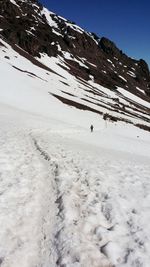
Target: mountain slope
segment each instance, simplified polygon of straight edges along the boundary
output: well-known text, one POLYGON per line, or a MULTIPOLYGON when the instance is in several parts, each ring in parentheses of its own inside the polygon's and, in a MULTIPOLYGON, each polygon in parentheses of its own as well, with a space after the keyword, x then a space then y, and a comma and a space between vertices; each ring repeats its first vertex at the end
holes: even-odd
POLYGON ((0 12, 1 18, 0 27, 3 29, 1 33, 10 41, 18 45, 31 54, 31 55, 40 57, 40 53, 45 53, 49 56, 58 56, 58 54, 64 57, 66 62, 71 67, 70 71, 74 74, 87 80, 90 78, 89 75, 93 76, 94 80, 100 84, 113 89, 117 86, 125 88, 126 90, 130 90, 136 94, 136 93, 142 97, 144 95, 135 87, 138 87, 149 95, 150 85, 150 74, 147 64, 142 60, 139 61, 131 59, 124 54, 112 42, 105 38, 98 38, 95 34, 87 32, 69 21, 60 17, 44 8, 36 1, 11 1, 7 0, 5 1, 1 0, 1 7, 0 12))
MULTIPOLYGON (((149 121, 149 105, 150 99, 149 95, 150 87, 150 75, 148 67, 145 61, 141 60, 137 61, 128 57, 117 48, 114 43, 103 37, 101 39, 92 33, 88 33, 73 23, 49 11, 36 1, 1 0, 0 9, 0 19, 1 37, 18 53, 29 60, 35 65, 48 71, 57 73, 63 80, 59 81, 61 90, 55 94, 55 90, 50 92, 59 100, 64 103, 77 108, 94 112, 108 119, 116 120, 123 120, 129 123, 135 122, 134 118, 138 119, 135 124, 143 128, 148 129, 149 121), (77 87, 73 88, 66 76, 77 82, 77 87), (79 94, 75 95, 78 90, 79 94)), ((28 71, 20 67, 18 68, 23 71, 28 71)))
POLYGON ((119 88, 115 91, 110 90, 91 81, 87 82, 78 78, 76 78, 68 72, 63 58, 59 57, 57 58, 53 57, 43 56, 41 62, 33 58, 18 47, 15 47, 15 50, 9 45, 5 41, 1 40, 0 53, 2 59, 0 63, 1 67, 1 89, 1 101, 10 105, 17 105, 18 108, 30 109, 34 112, 43 113, 43 104, 45 102, 44 111, 46 115, 52 116, 56 116, 57 112, 61 107, 62 103, 66 104, 65 107, 66 110, 65 115, 58 113, 60 118, 66 117, 66 120, 74 119, 69 116, 72 112, 74 113, 77 121, 78 121, 78 113, 81 119, 82 116, 88 119, 88 114, 92 112, 89 118, 96 118, 97 125, 106 115, 113 120, 122 121, 137 125, 144 125, 142 127, 149 129, 149 103, 130 93, 125 93, 122 88, 119 88), (41 99, 43 103, 39 101, 38 95, 41 95, 41 99), (72 107, 76 108, 75 113, 72 107))
POLYGON ((150 169, 150 138, 149 134, 150 124, 150 103, 147 94, 149 71, 145 62, 131 59, 121 53, 111 41, 86 32, 76 25, 50 12, 35 1, 15 0, 0 0, 0 135, 0 230, 0 267, 96 267, 129 267, 150 266, 150 227, 148 223, 150 216, 150 183, 149 179, 150 169), (112 76, 115 70, 122 78, 112 76), (90 124, 94 124, 94 132, 90 132, 90 124), (132 77, 138 73, 140 81, 132 77), (65 26, 68 30, 65 36, 65 26), (124 67, 128 71, 123 73, 124 67))

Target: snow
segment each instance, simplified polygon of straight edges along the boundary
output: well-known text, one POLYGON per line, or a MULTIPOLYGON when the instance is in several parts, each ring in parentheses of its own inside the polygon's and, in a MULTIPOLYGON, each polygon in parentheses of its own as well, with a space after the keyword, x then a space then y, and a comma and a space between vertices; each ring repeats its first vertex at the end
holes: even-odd
POLYGON ((39 9, 39 6, 35 4, 32 4, 32 6, 36 12, 37 10, 36 9, 40 10, 39 9))
POLYGON ((149 108, 150 108, 150 103, 133 94, 127 91, 125 91, 121 88, 118 88, 118 91, 128 98, 136 102, 137 103, 138 103, 149 108))
POLYGON ((114 68, 115 66, 111 60, 107 59, 108 62, 111 63, 114 68))
POLYGON ((67 21, 64 17, 60 16, 57 17, 60 18, 62 20, 67 21))
POLYGON ((57 266, 56 260, 59 260, 59 265, 93 267, 102 265, 132 266, 138 260, 147 267, 150 261, 149 240, 149 226, 146 222, 150 220, 149 207, 149 196, 150 184, 148 179, 150 170, 149 163, 150 154, 148 136, 139 130, 140 140, 133 135, 125 136, 113 134, 113 129, 106 128, 97 130, 91 134, 85 127, 68 125, 59 121, 26 113, 1 105, 1 153, 1 203, 0 207, 1 213, 1 238, 3 246, 1 250, 1 256, 3 260, 2 266, 39 266, 57 266), (123 147, 119 146, 124 143, 123 147))
MULTIPOLYGON (((54 15, 55 17, 56 14, 52 12, 45 8, 44 7, 41 13, 41 14, 45 14, 47 20, 50 25, 51 26, 55 28, 58 28, 57 23, 52 19, 51 15, 54 15)), ((77 25, 70 22, 63 17, 61 16, 57 16, 58 20, 63 20, 65 22, 66 26, 70 26, 69 27, 74 29, 74 30, 79 32, 82 33, 85 31, 77 25)), ((72 38, 74 38, 73 36, 72 38)))
POLYGON ((18 8, 19 6, 19 4, 18 6, 15 0, 10 0, 10 2, 17 6, 18 8))
POLYGON ((74 30, 82 34, 83 34, 84 30, 80 27, 75 24, 73 24, 67 21, 66 23, 65 21, 66 25, 67 26, 68 26, 74 30))
POLYGON ((108 62, 112 64, 114 63, 110 60, 108 59, 107 59, 108 62))
POLYGON ((143 93, 145 93, 144 90, 138 87, 135 88, 143 93))
POLYGON ((127 74, 135 78, 136 78, 135 72, 134 74, 132 71, 128 71, 127 74))
POLYGON ((63 38, 63 35, 54 29, 52 29, 52 32, 59 36, 62 36, 63 38))
POLYGON ((91 79, 94 83, 94 76, 93 75, 89 75, 90 81, 91 79))
MULTIPOLYGON (((21 266, 25 267, 30 266, 48 266, 52 263, 48 253, 52 252, 55 259, 55 251, 53 251, 53 246, 52 241, 54 234, 51 230, 55 223, 54 219, 57 209, 52 211, 52 205, 50 211, 48 203, 54 203, 55 199, 55 192, 52 184, 51 175, 45 166, 45 163, 41 161, 32 142, 29 133, 24 130, 18 128, 14 123, 14 118, 11 116, 11 121, 5 122, 6 114, 1 117, 0 123, 4 128, 0 130, 1 141, 0 166, 1 175, 0 177, 1 181, 0 194, 1 199, 0 206, 1 215, 0 226, 1 229, 0 234, 0 246, 1 266, 8 266, 17 267, 21 266)), ((12 109, 6 109, 8 113, 12 109)))
POLYGON ((26 29, 27 34, 31 35, 35 36, 34 35, 31 31, 27 30, 26 29))
POLYGON ((42 11, 41 10, 41 15, 45 15, 47 21, 50 26, 54 28, 58 28, 58 26, 56 22, 52 19, 51 14, 54 14, 48 10, 48 9, 44 7, 42 11))
POLYGON ((100 38, 97 40, 96 40, 91 32, 87 32, 86 30, 86 34, 89 36, 91 37, 89 38, 92 38, 94 42, 98 45, 101 38, 100 38))
POLYGON ((58 51, 61 51, 61 48, 59 44, 57 44, 58 51))
POLYGON ((88 61, 85 61, 92 66, 94 66, 96 68, 98 67, 94 64, 88 61))
POLYGON ((71 54, 68 52, 62 51, 63 54, 66 59, 72 60, 76 62, 82 67, 89 69, 89 67, 88 67, 83 63, 83 59, 82 58, 78 58, 82 60, 81 61, 77 59, 71 54))
MULTIPOLYGON (((65 70, 67 66, 62 57, 54 58, 41 54, 39 61, 53 69, 56 73, 49 72, 36 66, 12 50, 10 46, 1 40, 6 45, 5 49, 10 60, 4 59, 3 47, 0 47, 0 54, 1 58, 0 65, 1 80, 0 95, 0 182, 0 212, 1 216, 0 223, 0 267, 31 267, 35 266, 52 267, 62 266, 69 267, 93 267, 110 266, 123 267, 138 266, 150 267, 150 227, 149 223, 150 217, 150 183, 149 179, 150 171, 150 138, 149 133, 131 125, 119 122, 116 124, 105 121, 97 114, 87 111, 80 110, 63 104, 52 96, 49 92, 61 95, 61 90, 72 93, 76 93, 76 97, 82 96, 81 84, 84 91, 87 87, 65 70), (19 71, 11 66, 17 67, 24 71, 32 72, 34 75, 19 71), (91 133, 89 128, 93 123, 95 132, 91 133), (66 82, 69 86, 65 85, 61 82, 66 82)), ((117 92, 149 108, 149 103, 118 87, 116 92, 98 85, 91 80, 86 84, 93 87, 97 90, 103 91, 104 96, 118 97, 120 102, 127 101, 117 96, 117 92)))
POLYGON ((123 77, 120 75, 119 76, 120 78, 126 82, 128 81, 123 77))

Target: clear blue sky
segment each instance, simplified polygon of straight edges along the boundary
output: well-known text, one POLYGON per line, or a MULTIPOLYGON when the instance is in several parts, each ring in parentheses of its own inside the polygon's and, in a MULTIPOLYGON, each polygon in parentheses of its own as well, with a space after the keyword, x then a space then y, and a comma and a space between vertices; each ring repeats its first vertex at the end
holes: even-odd
POLYGON ((50 10, 74 22, 83 28, 88 31, 94 32, 101 37, 101 36, 105 36, 117 44, 116 45, 128 55, 137 59, 143 58, 150 65, 150 0, 95 0, 91 1, 85 0, 39 0, 42 4, 50 10))

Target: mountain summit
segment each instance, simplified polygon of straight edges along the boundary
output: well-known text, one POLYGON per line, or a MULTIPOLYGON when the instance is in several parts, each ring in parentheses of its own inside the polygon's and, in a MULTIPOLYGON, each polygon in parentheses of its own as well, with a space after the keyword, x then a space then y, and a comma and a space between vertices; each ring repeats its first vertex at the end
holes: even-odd
POLYGON ((80 83, 80 90, 82 103, 80 103, 76 97, 76 93, 72 91, 72 88, 68 80, 62 82, 65 87, 61 92, 61 94, 52 94, 63 103, 82 109, 86 109, 90 111, 95 112, 103 116, 111 111, 110 117, 116 120, 123 120, 131 123, 133 117, 140 118, 146 122, 149 122, 149 104, 145 106, 144 103, 150 103, 150 72, 147 64, 143 59, 137 60, 129 57, 125 54, 111 41, 104 37, 100 37, 93 33, 88 32, 79 27, 75 23, 61 17, 43 7, 38 1, 34 0, 24 1, 26 0, 0 0, 0 29, 1 38, 6 42, 18 53, 26 58, 39 67, 51 72, 57 73, 56 68, 50 63, 51 59, 57 59, 55 63, 73 77, 80 83))

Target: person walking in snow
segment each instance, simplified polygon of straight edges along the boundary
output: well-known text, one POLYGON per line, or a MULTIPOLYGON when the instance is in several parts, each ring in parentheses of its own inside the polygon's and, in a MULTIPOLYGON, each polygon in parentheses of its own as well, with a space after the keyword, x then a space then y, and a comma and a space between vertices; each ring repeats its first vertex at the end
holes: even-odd
POLYGON ((90 127, 91 132, 93 132, 94 127, 93 126, 92 124, 90 127))

